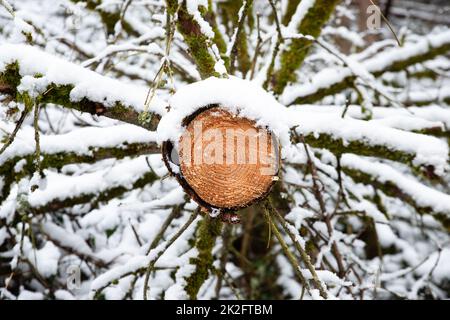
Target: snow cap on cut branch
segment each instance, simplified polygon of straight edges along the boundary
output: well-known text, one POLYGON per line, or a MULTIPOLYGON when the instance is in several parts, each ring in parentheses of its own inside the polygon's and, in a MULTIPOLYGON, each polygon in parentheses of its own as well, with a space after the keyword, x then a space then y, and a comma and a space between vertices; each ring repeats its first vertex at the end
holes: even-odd
POLYGON ((232 77, 227 79, 211 78, 186 86, 175 94, 170 101, 170 111, 161 121, 158 128, 158 137, 163 140, 163 153, 166 164, 189 195, 203 207, 212 212, 219 210, 235 210, 249 205, 265 197, 277 179, 280 157, 278 138, 287 142, 289 138, 289 127, 283 127, 284 107, 280 105, 265 91, 251 82, 232 77))

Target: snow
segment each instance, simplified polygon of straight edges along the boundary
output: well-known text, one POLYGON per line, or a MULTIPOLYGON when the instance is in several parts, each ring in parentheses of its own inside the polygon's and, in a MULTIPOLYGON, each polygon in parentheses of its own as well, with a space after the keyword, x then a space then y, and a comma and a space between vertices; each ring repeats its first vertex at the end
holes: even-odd
POLYGON ((48 277, 56 275, 58 268, 58 264, 61 254, 56 246, 51 242, 46 242, 44 246, 40 249, 29 253, 29 258, 30 263, 34 264, 40 274, 44 277, 48 277))
MULTIPOLYGON (((71 85, 74 87, 70 93, 70 99, 74 102, 78 102, 85 98, 95 102, 101 103, 108 107, 112 107, 118 102, 135 109, 138 112, 143 111, 144 102, 147 94, 148 88, 124 83, 115 79, 109 78, 66 61, 57 57, 44 52, 34 47, 23 45, 4 44, 0 46, 0 72, 4 71, 7 65, 14 63, 16 60, 19 64, 20 74, 24 77, 20 84, 20 91, 26 91, 35 96, 42 93, 50 84, 63 85, 71 85), (38 74, 44 75, 38 79, 33 77, 38 74)), ((165 102, 157 97, 152 102, 149 110, 160 114, 164 114, 165 102)))
POLYGON ((6 227, 2 227, 1 229, 0 227, 0 247, 4 242, 6 238, 7 240, 7 231, 6 227))
POLYGON ((394 233, 392 229, 389 225, 385 224, 376 223, 376 228, 377 236, 380 242, 380 244, 383 248, 387 248, 395 244, 397 240, 397 236, 394 233))
POLYGON ((299 229, 302 223, 305 218, 310 218, 314 216, 314 213, 310 211, 303 208, 297 207, 298 208, 293 208, 289 214, 285 216, 285 219, 292 222, 297 230, 299 229))
POLYGON ((431 277, 436 281, 440 282, 446 280, 450 280, 450 271, 448 266, 450 265, 450 248, 444 248, 440 253, 436 252, 431 255, 427 261, 417 268, 415 272, 420 275, 427 275, 431 272, 431 277))
POLYGON ((67 290, 63 290, 59 289, 61 290, 56 290, 54 293, 56 299, 61 300, 76 300, 74 296, 68 291, 67 290))
POLYGON ((76 234, 72 233, 68 233, 67 230, 60 227, 53 223, 48 221, 41 225, 43 232, 49 236, 53 242, 55 240, 59 244, 64 247, 73 249, 74 251, 82 254, 88 256, 94 255, 91 249, 84 240, 83 238, 76 234))
MULTIPOLYGON (((346 286, 351 285, 351 282, 344 281, 341 279, 334 273, 330 271, 326 270, 317 270, 316 272, 318 277, 320 281, 326 284, 330 284, 346 286)), ((301 271, 305 278, 309 280, 313 278, 310 271, 307 269, 301 269, 301 271)))
POLYGON ((20 300, 44 300, 44 296, 42 293, 38 292, 33 292, 28 290, 22 289, 17 299, 20 300))

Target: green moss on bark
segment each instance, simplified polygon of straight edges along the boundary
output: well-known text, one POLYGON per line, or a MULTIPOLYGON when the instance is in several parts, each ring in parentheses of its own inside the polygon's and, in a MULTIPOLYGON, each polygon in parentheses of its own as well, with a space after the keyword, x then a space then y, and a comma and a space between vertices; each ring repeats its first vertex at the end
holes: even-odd
MULTIPOLYGON (((277 94, 281 94, 288 83, 296 81, 296 71, 302 64, 309 50, 311 41, 307 39, 293 39, 287 49, 281 53, 280 60, 280 68, 276 71, 271 80, 272 89, 277 94)), ((308 11, 298 27, 297 31, 302 34, 312 36, 316 38, 320 35, 322 27, 329 19, 334 10, 335 7, 340 0, 316 0, 313 6, 308 11)))
POLYGON ((416 154, 394 149, 384 145, 378 144, 370 144, 363 140, 346 141, 345 144, 342 139, 332 137, 331 135, 323 134, 316 136, 313 134, 309 134, 304 137, 306 143, 313 147, 326 149, 330 150, 333 154, 337 155, 345 153, 351 153, 363 156, 367 156, 381 158, 408 164, 413 170, 417 174, 432 180, 437 178, 434 172, 434 166, 428 165, 416 166, 413 162, 416 156, 416 154))
POLYGON ((218 236, 221 234, 222 222, 219 220, 206 215, 200 223, 197 233, 196 247, 198 251, 198 257, 192 258, 190 262, 195 265, 195 270, 186 280, 187 284, 185 289, 191 299, 196 299, 201 286, 208 277, 213 261, 212 249, 218 236))
POLYGON ((96 208, 98 204, 106 202, 112 199, 117 198, 129 191, 141 188, 155 181, 160 178, 152 171, 149 171, 142 176, 129 186, 118 186, 96 193, 89 193, 77 195, 69 198, 55 200, 39 207, 32 208, 29 210, 35 214, 40 214, 48 212, 55 212, 55 211, 81 204, 91 203, 91 207, 96 208))
MULTIPOLYGON (((201 28, 192 16, 188 13, 186 6, 186 2, 185 0, 178 11, 178 15, 177 26, 178 30, 183 36, 185 43, 188 45, 189 51, 195 62, 198 70, 202 78, 206 78, 210 76, 219 76, 215 69, 216 60, 210 51, 211 40, 201 32, 201 28)), ((176 4, 172 3, 174 1, 169 1, 168 6, 170 11, 176 10, 176 4)))
MULTIPOLYGON (((150 130, 155 130, 160 119, 160 115, 152 114, 151 121, 147 123, 143 124, 139 121, 139 113, 133 108, 118 101, 112 106, 106 106, 101 102, 90 100, 86 97, 78 101, 71 101, 70 94, 74 87, 73 85, 59 85, 51 83, 36 100, 43 104, 50 103, 92 114, 100 115, 125 122, 143 127, 150 130)), ((18 93, 17 88, 21 80, 21 76, 19 72, 19 65, 17 61, 6 66, 5 70, 0 75, 0 93, 10 95, 15 101, 20 102, 28 103, 28 95, 26 93, 18 93)), ((42 77, 42 75, 37 75, 37 77, 42 77)))
MULTIPOLYGON (((159 147, 155 144, 132 143, 134 144, 128 144, 122 147, 119 146, 114 148, 92 148, 90 154, 80 155, 73 152, 64 152, 52 154, 44 154, 43 152, 40 165, 42 169, 47 168, 52 168, 59 169, 68 164, 83 163, 93 163, 105 159, 112 158, 121 159, 127 156, 136 156, 144 154, 151 154, 159 152, 159 147)), ((3 186, 0 193, 0 201, 3 201, 9 194, 12 183, 17 182, 21 179, 27 176, 31 176, 35 170, 34 162, 35 158, 34 152, 29 154, 13 157, 0 166, 0 176, 2 176, 4 180, 3 186), (13 170, 16 163, 21 160, 25 160, 25 163, 20 171, 16 172, 13 170)))

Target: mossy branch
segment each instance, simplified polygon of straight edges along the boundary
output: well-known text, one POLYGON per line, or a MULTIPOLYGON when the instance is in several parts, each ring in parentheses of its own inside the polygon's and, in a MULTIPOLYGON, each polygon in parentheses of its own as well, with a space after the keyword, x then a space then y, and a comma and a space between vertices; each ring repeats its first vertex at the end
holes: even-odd
MULTIPOLYGON (((160 119, 160 115, 152 113, 151 121, 144 124, 139 120, 140 113, 134 108, 118 101, 112 106, 107 106, 100 102, 91 100, 85 97, 79 101, 72 101, 70 97, 70 92, 74 89, 74 85, 67 84, 61 85, 51 83, 45 89, 38 99, 41 104, 51 103, 59 105, 63 107, 89 113, 95 115, 103 116, 143 127, 149 130, 155 130, 160 119)), ((0 73, 0 93, 8 96, 17 102, 24 102, 27 96, 26 92, 19 92, 17 88, 23 76, 19 72, 19 64, 17 62, 7 65, 3 72, 0 73)))
POLYGON ((49 212, 53 212, 78 205, 90 203, 92 208, 98 207, 99 203, 104 203, 115 198, 117 198, 130 191, 142 188, 160 178, 152 171, 148 171, 133 182, 133 183, 125 185, 113 186, 105 190, 101 190, 100 192, 86 193, 82 193, 65 198, 52 200, 44 205, 36 207, 30 207, 30 211, 34 214, 43 214, 49 212))
MULTIPOLYGON (((41 170, 49 168, 59 169, 68 164, 83 163, 94 163, 98 161, 110 158, 121 159, 130 156, 137 156, 147 154, 154 154, 160 152, 160 148, 154 143, 132 143, 121 146, 115 147, 94 147, 90 148, 89 152, 85 154, 81 154, 73 152, 67 152, 49 153, 41 152, 40 166, 41 170)), ((29 152, 28 154, 17 156, 10 158, 0 165, 0 176, 3 176, 4 182, 0 194, 0 201, 3 201, 9 195, 10 189, 12 184, 27 176, 32 176, 35 170, 34 164, 35 156, 34 152, 29 152), (26 160, 20 171, 16 172, 14 168, 17 162, 22 160, 26 160)))
MULTIPOLYGON (((277 94, 281 94, 288 83, 295 82, 296 78, 295 72, 302 64, 308 53, 311 40, 304 38, 297 39, 292 39, 290 44, 286 46, 286 49, 281 52, 280 59, 280 66, 278 70, 276 70, 270 80, 272 89, 277 94)), ((307 12, 297 27, 297 32, 304 35, 309 35, 315 38, 319 36, 324 25, 327 23, 337 4, 341 0, 316 0, 311 8, 307 12)), ((302 5, 301 0, 299 6, 302 5)))
POLYGON ((212 251, 217 237, 220 235, 222 227, 222 222, 218 219, 212 218, 207 214, 200 223, 197 232, 197 238, 195 246, 198 251, 197 257, 191 259, 191 263, 195 265, 195 270, 186 280, 187 284, 185 290, 191 299, 196 299, 199 291, 202 285, 207 279, 213 263, 213 258, 212 251))
MULTIPOLYGON (((331 135, 323 133, 317 134, 312 133, 310 134, 304 135, 305 142, 312 147, 326 149, 337 155, 345 153, 350 153, 363 156, 367 156, 381 158, 408 164, 414 171, 423 176, 430 179, 436 179, 437 177, 434 171, 435 168, 431 165, 423 164, 419 166, 413 163, 417 155, 414 153, 392 148, 383 144, 369 143, 361 139, 348 141, 343 141, 343 139, 334 137, 331 135)), ((292 139, 293 143, 301 143, 300 136, 294 135, 292 139)))
POLYGON ((272 217, 271 213, 265 205, 263 210, 264 216, 268 225, 270 229, 274 234, 281 246, 283 251, 291 265, 293 269, 294 273, 301 283, 306 290, 310 293, 310 288, 308 283, 303 275, 299 264, 295 256, 290 250, 288 246, 284 240, 273 218, 272 217))
POLYGON ((232 45, 229 60, 230 58, 230 72, 234 74, 235 66, 235 62, 236 58, 238 58, 241 70, 244 76, 244 78, 250 67, 250 59, 248 54, 246 37, 245 36, 245 30, 244 25, 247 15, 251 14, 251 9, 253 2, 252 0, 246 0, 242 8, 242 12, 236 28, 235 35, 234 43, 232 45))
MULTIPOLYGON (((178 1, 174 0, 166 0, 167 6, 169 14, 178 14, 177 21, 177 29, 183 37, 185 42, 189 48, 189 52, 193 59, 202 78, 206 78, 214 75, 219 76, 215 69, 217 59, 213 54, 211 48, 213 41, 203 34, 200 26, 194 18, 188 11, 185 0, 178 7, 178 1)), ((207 11, 207 8, 203 8, 203 17, 207 11)))
POLYGON ((385 194, 389 196, 394 198, 398 198, 410 205, 420 214, 429 214, 434 217, 437 221, 441 222, 443 226, 446 230, 450 232, 450 218, 447 212, 439 212, 428 206, 425 206, 420 203, 412 196, 406 193, 401 189, 392 181, 382 181, 371 175, 367 173, 353 168, 343 167, 342 170, 345 174, 352 178, 355 182, 362 183, 373 186, 375 188, 381 190, 385 194))
POLYGON ((214 32, 214 42, 217 46, 219 51, 221 54, 225 54, 227 49, 227 46, 223 36, 219 29, 217 21, 217 16, 215 11, 214 10, 213 6, 213 2, 212 0, 208 0, 208 10, 203 15, 205 19, 211 26, 214 32))

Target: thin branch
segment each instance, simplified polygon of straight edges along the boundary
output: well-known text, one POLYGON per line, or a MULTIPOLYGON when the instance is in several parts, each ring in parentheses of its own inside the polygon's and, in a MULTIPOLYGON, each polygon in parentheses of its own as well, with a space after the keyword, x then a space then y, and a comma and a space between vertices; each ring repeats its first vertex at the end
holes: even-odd
POLYGON ((291 239, 295 247, 299 253, 302 260, 306 265, 311 274, 313 282, 323 298, 327 299, 328 296, 327 293, 323 287, 314 267, 311 262, 310 258, 296 237, 292 232, 285 219, 281 215, 273 206, 269 200, 266 200, 264 205, 269 212, 277 219, 285 231, 291 239))
MULTIPOLYGON (((197 217, 199 213, 199 210, 195 210, 191 215, 186 223, 179 229, 175 235, 161 246, 161 248, 158 247, 158 250, 155 256, 149 261, 147 268, 143 288, 143 297, 146 301, 148 297, 150 273, 151 273, 153 269, 155 264, 158 260, 175 241, 181 236, 197 217)), ((150 250, 149 254, 153 252, 150 250)))
POLYGON ((233 35, 234 40, 230 52, 230 73, 234 74, 235 68, 235 63, 236 57, 238 53, 238 45, 240 42, 240 38, 241 38, 244 26, 245 20, 248 14, 249 8, 252 6, 253 0, 245 0, 243 6, 240 11, 242 11, 240 15, 237 28, 236 28, 234 36, 233 35))
POLYGON ((309 294, 310 292, 310 288, 305 278, 301 272, 301 269, 295 257, 289 249, 281 234, 272 218, 272 216, 265 205, 263 210, 264 216, 268 224, 271 228, 281 246, 284 253, 288 259, 291 264, 293 268, 294 273, 298 278, 309 294))

